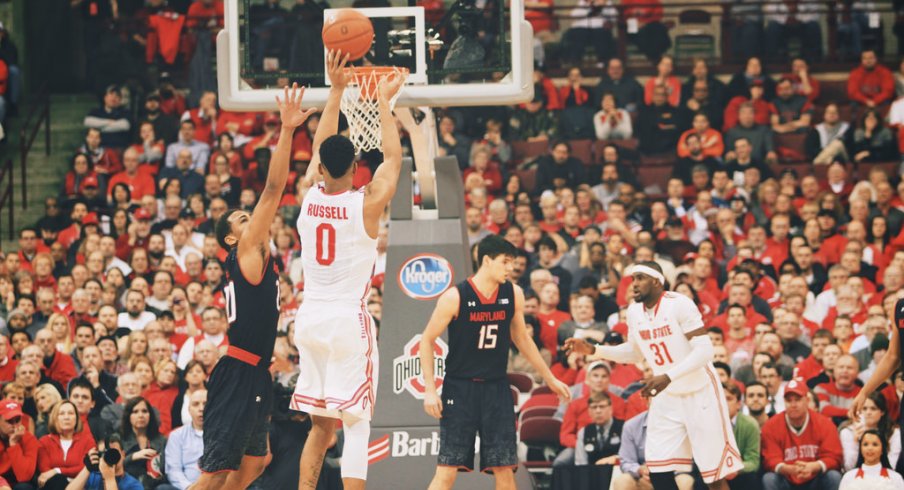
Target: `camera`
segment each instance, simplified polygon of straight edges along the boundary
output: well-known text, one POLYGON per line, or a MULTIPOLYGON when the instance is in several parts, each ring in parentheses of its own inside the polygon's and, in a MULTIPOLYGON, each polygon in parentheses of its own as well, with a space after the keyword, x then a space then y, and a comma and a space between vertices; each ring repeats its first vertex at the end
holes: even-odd
MULTIPOLYGON (((107 466, 112 467, 119 463, 122 458, 122 454, 119 449, 111 448, 109 439, 105 439, 105 449, 101 452, 99 451, 100 456, 107 466)), ((86 455, 83 461, 84 465, 92 472, 99 472, 99 463, 93 463, 91 454, 86 454, 86 455)))

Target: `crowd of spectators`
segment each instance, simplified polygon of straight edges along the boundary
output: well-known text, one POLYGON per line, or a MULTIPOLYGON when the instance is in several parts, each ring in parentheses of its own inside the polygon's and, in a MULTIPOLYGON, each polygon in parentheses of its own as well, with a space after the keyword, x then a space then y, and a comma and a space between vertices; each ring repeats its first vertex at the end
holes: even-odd
MULTIPOLYGON (((639 389, 650 374, 648 366, 590 363, 561 349, 569 336, 618 345, 627 333, 623 313, 633 297, 629 268, 632 262, 654 260, 662 266, 671 289, 692 298, 701 310, 715 348, 714 368, 722 381, 745 469, 731 482, 732 488, 835 488, 847 480, 893 479, 902 468, 899 419, 904 377, 900 371, 866 402, 861 420, 847 420, 850 403, 888 349, 894 303, 904 295, 904 185, 897 170, 904 144, 904 63, 894 72, 878 63, 875 50, 857 48, 861 63, 852 67, 845 100, 826 100, 805 59, 794 59, 785 75, 770 76, 754 56, 725 84, 703 60, 695 60, 686 76, 677 74, 656 27, 656 12, 646 12, 638 34, 656 73, 640 84, 605 44, 594 45, 606 72, 597 85, 589 87, 577 67, 558 86, 538 67, 534 100, 518 106, 437 110, 439 152, 458 157, 465 187, 467 236, 472 245, 489 234, 501 234, 518 248, 513 277, 525 290, 527 323, 557 378, 573 386, 574 401, 551 416, 561 422, 559 452, 549 459, 557 474, 582 466, 613 467, 616 488, 650 488, 644 457, 647 401, 639 389), (665 188, 650 187, 634 170, 646 158, 664 158, 672 167, 665 188), (604 140, 596 162, 573 151, 575 141, 604 140), (515 150, 526 144, 547 148, 530 158, 515 150), (813 165, 802 175, 799 161, 813 165)), ((139 99, 137 115, 122 102, 127 91, 116 83, 103 89, 98 107, 84 117, 84 140, 73 152, 59 195, 46 197, 44 217, 19 232, 18 248, 3 251, 0 271, 0 488, 102 488, 112 480, 121 488, 186 488, 198 475, 206 380, 228 342, 222 251, 212 233, 212 223, 231 206, 252 210, 264 181, 280 127, 276 114, 223 111, 213 90, 188 90, 166 81, 139 99), (119 463, 103 457, 113 450, 123 455, 119 463)), ((315 115, 294 136, 289 184, 271 231, 271 251, 280 268, 281 319, 272 368, 279 396, 290 392, 298 371, 292 324, 304 287, 295 222, 302 197, 297 184, 310 161, 315 115)), ((258 483, 261 488, 294 488, 306 417, 277 402, 270 445, 282 448, 258 483)), ((148 1, 158 31, 174 21, 164 8, 212 16, 211 30, 221 27, 222 4, 211 0, 179 2, 148 1)), ((379 259, 367 308, 379 322, 389 227, 382 227, 378 242, 379 259)), ((367 184, 380 155, 364 154, 356 169, 355 186, 367 184)), ((156 46, 147 61, 178 54, 169 43, 141 36, 132 41, 156 46)), ((99 0, 83 0, 84 16, 117 16, 99 0)), ((517 351, 510 352, 510 370, 539 379, 517 351)), ((676 474, 678 488, 690 488, 699 474, 676 474)), ((770 19, 769 40, 784 21, 770 19)), ((578 44, 589 34, 577 31, 567 39, 578 44)), ((339 433, 330 454, 342 447, 339 433)))

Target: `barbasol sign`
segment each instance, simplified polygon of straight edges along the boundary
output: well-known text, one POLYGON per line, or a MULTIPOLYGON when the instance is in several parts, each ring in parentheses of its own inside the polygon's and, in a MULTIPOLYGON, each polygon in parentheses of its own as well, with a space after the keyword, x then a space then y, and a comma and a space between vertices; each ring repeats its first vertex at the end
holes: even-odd
POLYGON ((399 271, 398 282, 402 291, 410 297, 419 300, 428 300, 436 298, 453 284, 453 271, 449 262, 444 258, 438 255, 425 253, 414 256, 405 261, 399 271))

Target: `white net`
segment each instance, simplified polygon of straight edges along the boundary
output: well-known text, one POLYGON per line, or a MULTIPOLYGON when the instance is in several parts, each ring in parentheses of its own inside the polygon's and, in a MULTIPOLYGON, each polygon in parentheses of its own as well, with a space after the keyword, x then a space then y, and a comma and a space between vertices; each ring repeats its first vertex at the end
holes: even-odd
MULTIPOLYGON (((382 77, 394 72, 404 77, 408 76, 408 70, 400 68, 388 67, 357 67, 349 69, 351 75, 349 83, 340 102, 340 108, 348 120, 350 139, 358 152, 362 152, 381 149, 382 145, 382 136, 379 106, 376 93, 377 84, 382 77)), ((394 107, 401 90, 390 100, 390 108, 394 107)))

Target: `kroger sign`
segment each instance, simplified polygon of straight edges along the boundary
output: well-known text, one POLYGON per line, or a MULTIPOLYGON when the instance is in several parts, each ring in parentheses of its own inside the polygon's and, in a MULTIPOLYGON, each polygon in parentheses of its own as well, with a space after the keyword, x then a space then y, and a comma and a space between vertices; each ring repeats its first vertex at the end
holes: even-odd
POLYGON ((410 258, 401 266, 398 277, 399 286, 403 292, 413 299, 428 300, 438 297, 453 284, 453 269, 447 260, 441 256, 424 253, 410 258))

